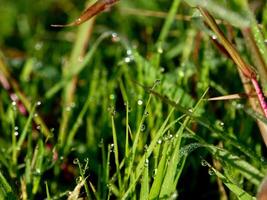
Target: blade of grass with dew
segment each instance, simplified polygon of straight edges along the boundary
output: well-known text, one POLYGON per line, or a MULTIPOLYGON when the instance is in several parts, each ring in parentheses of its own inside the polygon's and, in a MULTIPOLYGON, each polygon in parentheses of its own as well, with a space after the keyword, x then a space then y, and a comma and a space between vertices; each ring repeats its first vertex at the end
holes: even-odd
POLYGON ((168 151, 171 147, 171 146, 168 141, 166 141, 163 146, 163 147, 159 163, 156 169, 156 173, 154 179, 153 177, 153 182, 151 187, 149 195, 149 199, 155 199, 159 197, 160 190, 162 186, 162 184, 166 171, 167 165, 168 151))
POLYGON ((35 113, 36 107, 36 103, 32 108, 27 120, 27 121, 23 129, 22 133, 19 138, 17 143, 17 147, 16 148, 20 150, 23 143, 24 142, 27 135, 27 132, 30 126, 35 113))
POLYGON ((36 161, 32 167, 33 167, 32 169, 34 170, 33 179, 33 186, 32 190, 33 194, 36 194, 39 188, 39 183, 40 185, 41 177, 43 172, 43 168, 44 150, 44 144, 42 140, 39 140, 37 145, 35 154, 36 156, 36 161))
POLYGON ((122 189, 122 182, 120 170, 119 164, 120 166, 119 157, 119 152, 117 138, 117 134, 115 126, 114 118, 113 114, 111 118, 112 126, 112 135, 113 137, 114 151, 113 150, 115 158, 116 171, 118 180, 118 184, 120 193, 121 195, 122 189))
MULTIPOLYGON (((184 157, 180 155, 179 151, 181 148, 181 142, 183 133, 185 129, 190 122, 191 120, 190 116, 187 116, 184 121, 182 125, 177 131, 175 135, 179 136, 173 140, 175 146, 172 153, 168 166, 166 170, 166 174, 163 181, 162 187, 160 193, 160 197, 163 198, 170 195, 171 194, 175 191, 177 183, 179 176, 176 176, 176 174, 180 174, 183 169, 183 167, 178 169, 180 170, 178 171, 177 172, 177 168, 179 161, 183 161, 182 164, 185 160, 180 158, 184 157)), ((192 110, 191 112, 193 113, 197 110, 205 96, 208 90, 206 90, 195 106, 192 110)))
POLYGON ((264 176, 264 173, 263 173, 246 161, 235 155, 225 149, 220 148, 212 145, 205 145, 206 147, 215 157, 223 162, 225 162, 232 166, 234 167, 232 168, 238 169, 239 173, 243 175, 243 176, 247 178, 247 180, 257 186, 259 186, 260 183, 264 176))
MULTIPOLYGON (((127 199, 130 194, 134 189, 142 173, 142 169, 145 163, 145 159, 151 155, 154 149, 157 144, 160 137, 164 134, 164 130, 167 125, 170 118, 174 111, 174 109, 171 109, 171 110, 161 126, 155 135, 153 139, 149 145, 146 152, 146 155, 142 156, 142 158, 140 159, 135 171, 135 175, 128 188, 124 194, 122 198, 122 200, 125 199, 127 199)), ((133 177, 133 174, 132 175, 133 177)))
POLYGON ((140 200, 147 200, 149 195, 149 163, 146 163, 144 167, 144 168, 141 180, 140 198, 140 200))
POLYGON ((142 115, 142 118, 139 124, 139 126, 135 135, 135 136, 132 148, 129 157, 129 165, 127 167, 127 172, 125 177, 124 182, 128 182, 128 181, 133 170, 133 166, 138 143, 140 139, 140 137, 142 126, 144 122, 145 118, 145 114, 147 111, 147 109, 149 105, 151 99, 151 95, 149 95, 148 102, 147 100, 146 106, 144 110, 144 115, 142 115))
POLYGON ((213 167, 207 162, 206 162, 208 166, 213 172, 227 187, 227 188, 235 194, 239 200, 256 200, 256 198, 252 196, 245 191, 237 185, 233 183, 226 177, 221 173, 213 167))

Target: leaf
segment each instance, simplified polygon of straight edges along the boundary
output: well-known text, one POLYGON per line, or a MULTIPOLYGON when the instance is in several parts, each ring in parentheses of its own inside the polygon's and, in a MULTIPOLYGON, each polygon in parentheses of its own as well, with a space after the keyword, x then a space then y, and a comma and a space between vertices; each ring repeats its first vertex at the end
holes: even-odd
POLYGON ((50 25, 53 27, 65 27, 76 26, 81 24, 87 21, 98 14, 104 11, 115 4, 115 3, 119 1, 120 0, 98 0, 97 2, 90 6, 74 21, 68 24, 65 25, 55 24, 50 25))

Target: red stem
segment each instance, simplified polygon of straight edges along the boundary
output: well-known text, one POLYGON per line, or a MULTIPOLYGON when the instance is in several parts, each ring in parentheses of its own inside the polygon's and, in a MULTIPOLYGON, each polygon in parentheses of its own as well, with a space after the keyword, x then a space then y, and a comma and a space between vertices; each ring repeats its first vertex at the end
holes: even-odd
POLYGON ((265 117, 267 118, 267 102, 266 104, 265 98, 261 89, 257 80, 255 79, 257 78, 252 78, 251 81, 256 91, 258 98, 259 101, 262 109, 264 112, 265 117))

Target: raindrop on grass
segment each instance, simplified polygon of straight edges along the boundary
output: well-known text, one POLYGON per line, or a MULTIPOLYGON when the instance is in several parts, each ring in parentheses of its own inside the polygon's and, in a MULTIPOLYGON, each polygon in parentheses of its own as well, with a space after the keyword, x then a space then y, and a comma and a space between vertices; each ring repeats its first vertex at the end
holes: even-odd
POLYGON ((208 162, 205 160, 201 160, 201 165, 205 167, 206 166, 208 166, 208 162))
POLYGON ((143 166, 148 167, 149 165, 149 160, 147 158, 145 161, 145 165, 143 166))
POLYGON ((79 163, 79 159, 77 158, 76 157, 73 161, 73 164, 77 165, 79 163))
POLYGON ((162 144, 162 140, 160 138, 157 142, 157 144, 162 144))
POLYGON ((131 49, 127 49, 126 54, 128 55, 132 55, 132 50, 131 49))
POLYGON ((115 99, 115 95, 114 94, 110 94, 109 97, 110 100, 114 100, 115 99))
POLYGON ((76 182, 77 184, 81 182, 82 181, 82 177, 80 176, 76 178, 76 182))
POLYGON ((17 132, 16 130, 14 133, 15 136, 18 136, 19 134, 18 130, 17 132))
POLYGON ((133 60, 132 57, 128 56, 124 58, 124 62, 127 63, 129 63, 133 60))
POLYGON ((157 50, 158 53, 161 54, 163 53, 163 49, 160 47, 158 47, 157 50))
POLYGON ((120 38, 117 33, 113 32, 111 35, 112 39, 111 37, 112 42, 119 42, 120 40, 120 38))
POLYGON ((37 101, 36 106, 40 106, 41 105, 41 101, 37 101))
POLYGON ((16 131, 20 128, 17 126, 15 126, 14 129, 16 131))
POLYGON ((210 168, 209 167, 208 174, 212 176, 213 175, 215 174, 214 170, 210 168))
POLYGON ((140 107, 143 103, 143 102, 140 98, 137 102, 137 103, 140 107))
POLYGON ((17 105, 16 101, 12 101, 12 106, 16 106, 17 105))
POLYGON ((39 125, 37 125, 36 129, 39 130, 41 129, 41 126, 39 125))
POLYGON ((145 131, 146 127, 143 123, 141 126, 141 130, 142 132, 145 131))
POLYGON ((147 110, 144 114, 145 118, 146 117, 150 114, 149 113, 147 110))

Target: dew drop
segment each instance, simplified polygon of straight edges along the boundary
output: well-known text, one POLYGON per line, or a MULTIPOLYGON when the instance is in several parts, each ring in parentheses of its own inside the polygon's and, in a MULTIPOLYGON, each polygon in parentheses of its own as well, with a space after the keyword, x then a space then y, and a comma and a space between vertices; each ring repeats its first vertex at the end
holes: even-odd
POLYGON ((79 159, 77 158, 76 157, 73 161, 73 165, 74 163, 75 165, 79 163, 79 159))
POLYGON ((117 33, 115 33, 115 32, 111 34, 112 40, 111 38, 112 42, 119 42, 120 40, 120 38, 117 33))
POLYGON ((214 170, 210 168, 208 171, 208 174, 212 176, 213 175, 215 174, 214 170))
POLYGON ((146 117, 150 114, 149 113, 147 110, 144 114, 145 118, 146 117))
POLYGON ((82 177, 80 176, 76 178, 76 182, 77 184, 81 182, 82 181, 82 177))
POLYGON ((162 140, 160 138, 157 142, 157 144, 162 144, 162 140))
POLYGON ((35 118, 38 117, 38 113, 35 113, 34 116, 35 118))
POLYGON ((16 131, 20 128, 17 126, 15 126, 14 129, 16 131))
POLYGON ((110 100, 114 100, 115 99, 115 95, 114 94, 110 94, 109 97, 110 100))
POLYGON ((161 67, 160 70, 161 73, 164 73, 165 72, 165 68, 163 67, 161 67))
POLYGON ((163 49, 160 47, 158 47, 157 50, 158 53, 161 54, 163 53, 163 49))
POLYGON ((124 62, 126 63, 130 63, 132 60, 133 59, 129 56, 128 56, 124 58, 124 62))
POLYGON ((147 158, 145 161, 145 167, 148 167, 149 163, 149 160, 147 158))
POLYGON ((36 106, 40 106, 41 105, 41 101, 37 101, 36 106))
POLYGON ((18 136, 19 134, 18 130, 17 132, 16 130, 14 133, 15 136, 18 136))
POLYGON ((191 108, 187 110, 189 111, 188 112, 192 113, 193 111, 193 109, 191 108))
POLYGON ((142 132, 145 131, 146 127, 143 123, 141 126, 141 130, 142 132))
POLYGON ((137 102, 137 103, 140 107, 143 103, 143 102, 140 98, 137 102))
POLYGON ((36 51, 37 50, 38 51, 42 49, 43 45, 43 42, 37 42, 34 47, 36 51))
POLYGON ((201 165, 205 167, 206 166, 208 166, 208 162, 205 160, 201 160, 201 165))
POLYGON ((39 125, 37 125, 36 129, 39 130, 41 129, 41 126, 39 125))
POLYGON ((128 55, 132 55, 132 50, 131 49, 127 49, 126 54, 128 55))
POLYGON ((16 101, 12 101, 12 106, 16 106, 17 105, 16 101))

